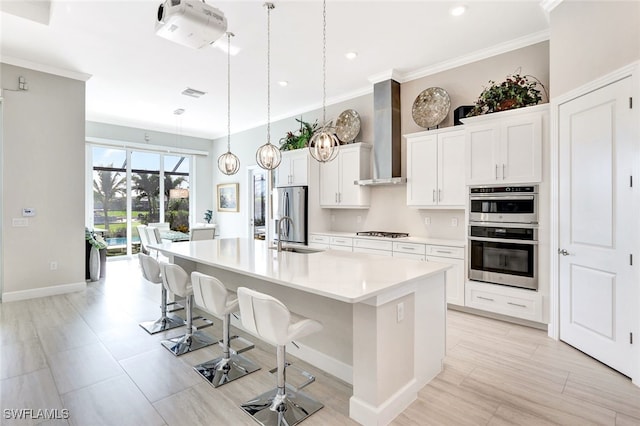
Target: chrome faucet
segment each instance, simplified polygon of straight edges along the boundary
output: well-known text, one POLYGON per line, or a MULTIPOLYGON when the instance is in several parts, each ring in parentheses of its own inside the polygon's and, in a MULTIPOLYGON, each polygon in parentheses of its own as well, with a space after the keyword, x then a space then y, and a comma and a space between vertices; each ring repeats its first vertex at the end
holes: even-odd
POLYGON ((288 222, 293 228, 293 222, 291 218, 287 216, 282 216, 279 222, 278 223, 278 236, 277 251, 280 252, 282 251, 282 237, 283 223, 288 222))

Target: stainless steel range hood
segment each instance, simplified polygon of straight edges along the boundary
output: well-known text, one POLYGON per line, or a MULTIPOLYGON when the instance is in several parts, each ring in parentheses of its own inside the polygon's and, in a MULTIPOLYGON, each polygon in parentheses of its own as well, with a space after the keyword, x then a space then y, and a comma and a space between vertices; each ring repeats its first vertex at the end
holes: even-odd
POLYGON ((373 146, 374 168, 373 179, 354 181, 360 185, 389 185, 406 183, 406 179, 401 177, 401 134, 400 123, 401 119, 400 112, 400 85, 397 81, 390 79, 374 84, 374 142, 373 146))

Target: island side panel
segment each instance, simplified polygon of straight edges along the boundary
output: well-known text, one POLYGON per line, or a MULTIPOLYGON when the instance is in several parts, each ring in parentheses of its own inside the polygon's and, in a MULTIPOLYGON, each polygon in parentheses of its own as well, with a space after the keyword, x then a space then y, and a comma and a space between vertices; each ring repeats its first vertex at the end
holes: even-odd
MULTIPOLYGON (((320 321, 323 325, 323 330, 296 341, 300 348, 290 345, 286 346, 288 353, 298 357, 348 383, 352 383, 353 311, 353 304, 346 303, 283 286, 274 283, 207 265, 197 264, 187 260, 181 259, 177 262, 190 269, 214 276, 221 280, 229 290, 236 291, 239 286, 245 286, 269 294, 283 302, 293 313, 320 321)), ((240 323, 233 322, 237 327, 240 323)))
POLYGON ((419 285, 416 294, 416 326, 415 369, 417 390, 421 389, 441 372, 446 349, 446 313, 447 309, 446 298, 446 286, 445 271, 443 273, 427 278, 423 285, 419 285))

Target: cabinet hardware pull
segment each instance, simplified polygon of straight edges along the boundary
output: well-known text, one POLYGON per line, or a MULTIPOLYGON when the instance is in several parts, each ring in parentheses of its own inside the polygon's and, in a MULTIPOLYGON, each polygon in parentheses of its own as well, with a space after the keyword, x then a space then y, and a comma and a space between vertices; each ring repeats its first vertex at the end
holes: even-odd
POLYGON ((441 189, 438 189, 438 201, 442 201, 441 193, 441 189))
POLYGON ((491 302, 495 301, 494 299, 480 296, 475 296, 479 299, 490 301, 493 301, 491 302))
POLYGON ((438 253, 447 254, 452 254, 452 252, 450 251, 438 250, 434 250, 438 253))
POLYGON ((435 202, 436 200, 436 191, 437 190, 433 189, 432 194, 432 201, 435 202))
POLYGON ((511 302, 507 302, 509 305, 516 306, 524 308, 527 308, 527 306, 522 304, 519 304, 511 302))
POLYGON ((496 164, 495 167, 495 178, 497 181, 498 177, 498 164, 496 164))
POLYGON ((505 178, 505 164, 502 164, 502 177, 504 181, 505 178))
POLYGON ((411 247, 404 246, 400 247, 403 249, 410 250, 415 250, 415 247, 411 247))

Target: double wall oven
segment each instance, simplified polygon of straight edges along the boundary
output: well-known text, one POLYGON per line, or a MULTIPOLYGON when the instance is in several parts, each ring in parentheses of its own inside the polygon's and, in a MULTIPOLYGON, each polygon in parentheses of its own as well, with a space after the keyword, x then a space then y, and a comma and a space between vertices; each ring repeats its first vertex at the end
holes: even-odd
POLYGON ((470 187, 469 198, 470 211, 469 216, 469 279, 474 280, 535 290, 538 288, 538 185, 533 185, 521 186, 494 186, 470 187))

